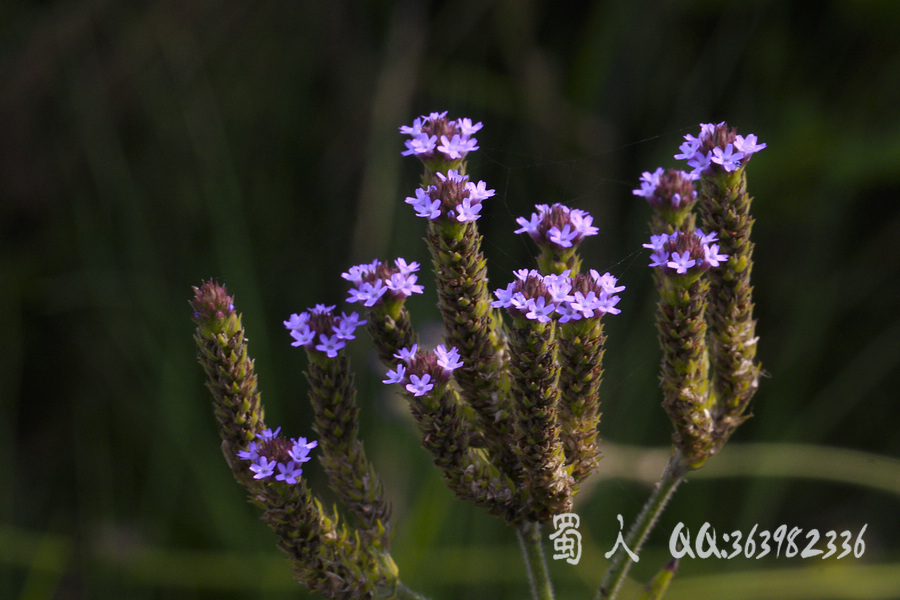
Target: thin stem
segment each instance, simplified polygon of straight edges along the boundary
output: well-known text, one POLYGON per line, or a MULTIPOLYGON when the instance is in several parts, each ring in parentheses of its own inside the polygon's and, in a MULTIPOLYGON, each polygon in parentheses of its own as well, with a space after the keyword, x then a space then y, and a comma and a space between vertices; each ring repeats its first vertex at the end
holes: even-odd
POLYGON ((554 596, 547 567, 541 546, 540 525, 536 522, 523 521, 516 528, 517 534, 526 564, 534 600, 553 600, 554 596))
POLYGON ((405 585, 401 582, 398 583, 397 589, 395 597, 398 600, 427 600, 426 597, 412 590, 405 585))
MULTIPOLYGON (((690 468, 680 452, 676 450, 669 460, 663 475, 625 538, 625 546, 637 555, 673 493, 690 468)), ((619 548, 613 558, 609 569, 594 600, 613 600, 625 579, 633 561, 625 548, 619 548)))

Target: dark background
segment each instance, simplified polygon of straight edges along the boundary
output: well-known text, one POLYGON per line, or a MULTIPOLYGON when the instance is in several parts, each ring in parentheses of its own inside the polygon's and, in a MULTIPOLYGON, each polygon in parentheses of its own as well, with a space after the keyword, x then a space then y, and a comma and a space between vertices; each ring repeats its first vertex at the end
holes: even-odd
MULTIPOLYGON (((868 523, 861 559, 685 560, 667 598, 900 598, 898 388, 900 237, 900 8, 892 1, 792 2, 631 1, 564 3, 526 0, 429 2, 8 1, 0 9, 0 598, 249 598, 305 598, 222 460, 208 396, 191 341, 190 286, 216 276, 235 294, 255 355, 268 419, 292 436, 311 434, 302 353, 291 347, 280 321, 318 302, 339 303, 346 295, 339 273, 354 264, 399 256, 425 263, 422 280, 432 293, 408 303, 423 331, 437 319, 421 221, 403 201, 417 186, 420 165, 402 157, 398 126, 435 109, 485 122, 468 170, 497 190, 479 221, 494 287, 506 286, 514 269, 533 265, 528 241, 511 233, 535 203, 563 202, 592 212, 601 234, 583 244, 584 266, 613 271, 626 286, 621 315, 610 319, 601 429, 607 459, 579 499, 585 555, 577 567, 550 561, 560 598, 590 598, 598 585, 618 529, 616 513, 632 521, 662 465, 671 427, 659 406, 653 296, 643 243, 650 209, 631 193, 642 171, 671 165, 683 135, 722 119, 769 144, 747 167, 757 223, 754 280, 761 357, 766 373, 753 412, 727 449, 680 489, 633 574, 644 582, 668 559, 668 535, 681 520, 694 531, 706 520, 724 532, 787 526, 858 531, 868 523)), ((523 598, 528 589, 513 532, 481 511, 454 500, 422 451, 398 401, 383 389, 368 339, 353 345, 367 448, 393 499, 397 533, 393 552, 405 583, 434 598, 523 598)), ((332 501, 315 461, 307 474, 327 503, 332 501)))

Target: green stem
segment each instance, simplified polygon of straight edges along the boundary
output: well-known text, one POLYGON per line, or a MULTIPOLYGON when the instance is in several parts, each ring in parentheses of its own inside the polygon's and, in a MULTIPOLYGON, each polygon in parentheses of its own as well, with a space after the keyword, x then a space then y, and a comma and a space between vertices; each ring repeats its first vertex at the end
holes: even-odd
POLYGON ((397 589, 395 597, 398 600, 427 600, 426 597, 412 590, 405 585, 401 582, 398 583, 397 589))
MULTIPOLYGON (((673 493, 686 474, 690 469, 687 462, 677 449, 669 460, 663 475, 625 538, 625 546, 637 555, 673 493)), ((625 548, 619 548, 613 558, 609 569, 594 600, 613 600, 625 579, 633 561, 625 548)))
POLYGON ((554 596, 547 567, 541 547, 540 524, 536 522, 523 521, 517 525, 516 530, 527 568, 534 600, 553 600, 554 596))

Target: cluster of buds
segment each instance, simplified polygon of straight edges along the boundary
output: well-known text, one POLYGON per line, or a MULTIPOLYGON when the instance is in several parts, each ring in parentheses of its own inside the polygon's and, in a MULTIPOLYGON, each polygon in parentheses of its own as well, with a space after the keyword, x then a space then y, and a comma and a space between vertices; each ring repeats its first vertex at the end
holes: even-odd
POLYGON ((719 253, 719 245, 712 243, 717 237, 716 231, 706 234, 699 228, 691 232, 676 231, 670 234, 663 233, 651 236, 651 242, 642 246, 652 250, 650 267, 663 267, 665 272, 674 271, 677 275, 697 274, 701 273, 712 267, 716 267, 729 257, 719 253))
MULTIPOLYGON (((360 305, 366 314, 336 311, 336 306, 320 304, 283 321, 296 347, 305 349, 316 440, 284 437, 267 427, 239 314, 224 287, 210 281, 195 289, 194 312, 201 363, 208 374, 227 463, 277 535, 300 581, 331 598, 393 598, 402 587, 390 553, 391 511, 377 473, 358 438, 360 409, 346 345, 365 324, 387 369, 384 382, 402 389, 425 446, 452 492, 498 515, 522 532, 535 532, 539 523, 569 511, 580 483, 598 468, 599 395, 605 339, 602 316, 617 313, 623 287, 611 273, 581 272, 580 243, 600 232, 587 212, 558 204, 537 204, 530 218, 518 217, 519 233, 527 233, 538 247, 537 269, 519 269, 510 285, 490 293, 478 226, 484 201, 496 193, 483 182, 473 183, 466 174, 466 155, 479 148, 473 135, 483 126, 466 118, 448 120, 445 112, 421 116, 400 131, 409 136, 402 155, 419 157, 425 167, 420 188, 406 200, 427 223, 426 242, 431 253, 445 342, 428 352, 420 349, 405 300, 423 292, 417 262, 376 260, 351 267, 341 277, 351 285, 346 302, 360 305), (314 448, 332 489, 349 515, 339 526, 338 513, 329 513, 307 486, 302 472, 314 448)), ((657 322, 662 349, 663 406, 673 421, 676 455, 686 468, 697 468, 720 448, 743 419, 759 377, 749 281, 752 248, 744 166, 751 155, 765 147, 752 135, 742 137, 722 124, 702 124, 699 137, 687 135, 679 156, 694 170, 645 172, 635 193, 655 208, 648 247, 660 297, 657 322)))
POLYGON ((413 294, 423 294, 423 286, 416 283, 417 277, 416 273, 421 266, 416 262, 408 263, 402 258, 397 258, 391 266, 377 259, 368 264, 362 264, 351 267, 347 272, 342 273, 343 278, 356 286, 350 289, 347 302, 352 303, 359 302, 370 308, 380 303, 393 304, 401 302, 413 294))
POLYGON ((356 599, 394 596, 398 585, 397 569, 388 551, 389 531, 386 526, 389 508, 381 496, 381 487, 356 437, 356 411, 352 379, 347 377, 343 343, 359 322, 354 316, 333 317, 333 307, 318 306, 300 315, 294 315, 285 324, 310 357, 309 379, 319 441, 285 438, 265 425, 263 408, 243 326, 232 297, 223 286, 211 280, 196 288, 193 303, 199 359, 207 374, 222 441, 222 450, 236 480, 246 489, 252 502, 263 509, 262 518, 279 537, 279 547, 285 552, 298 580, 328 598, 356 599), (308 489, 302 466, 310 460, 310 449, 321 448, 320 458, 333 489, 351 512, 351 521, 343 523, 308 489))
POLYGON ((536 205, 537 212, 531 214, 531 218, 517 217, 517 223, 521 226, 514 233, 527 233, 542 252, 538 257, 538 265, 542 271, 552 273, 567 269, 577 272, 580 266, 576 252, 583 238, 598 234, 598 228, 592 225, 593 219, 587 212, 579 209, 572 209, 559 203, 553 205, 541 204, 536 205))
POLYGON ((437 346, 432 353, 426 353, 419 350, 416 343, 410 347, 401 349, 394 357, 402 361, 393 369, 386 373, 385 384, 399 384, 414 396, 422 396, 432 392, 438 386, 436 393, 440 392, 442 387, 447 385, 454 370, 462 366, 458 350, 454 347, 447 350, 443 344, 437 346))
POLYGON ((355 339, 355 331, 358 326, 365 324, 366 320, 361 320, 357 312, 343 313, 338 317, 333 314, 335 306, 327 306, 320 304, 304 312, 292 314, 284 323, 294 341, 292 345, 296 347, 302 346, 323 353, 330 358, 336 357, 339 350, 345 347, 346 341, 355 339))
MULTIPOLYGON (((455 120, 447 120, 445 111, 440 113, 435 112, 416 118, 411 126, 403 126, 399 128, 401 133, 411 137, 405 141, 406 150, 400 153, 404 156, 416 156, 426 165, 436 166, 442 164, 452 165, 447 169, 458 168, 468 153, 479 149, 477 139, 471 136, 482 128, 482 123, 473 123, 468 117, 455 120)), ((430 172, 436 172, 440 169, 430 168, 430 172)))
POLYGON ((404 201, 412 206, 416 211, 416 215, 431 220, 454 220, 462 223, 479 219, 483 200, 492 197, 496 191, 492 189, 487 189, 484 181, 480 181, 476 184, 470 181, 467 175, 463 175, 455 170, 449 170, 446 174, 437 171, 434 176, 435 183, 424 188, 418 188, 415 192, 415 197, 409 197, 404 201))
POLYGON ((674 442, 689 467, 697 468, 720 449, 741 422, 758 385, 760 367, 756 360, 756 341, 749 276, 752 263, 752 244, 749 237, 752 220, 744 168, 752 155, 766 147, 755 135, 740 136, 723 122, 701 124, 699 136, 687 135, 675 158, 688 161, 689 173, 672 169, 644 173, 634 194, 645 198, 654 210, 650 223, 653 234, 645 248, 651 249, 651 262, 660 296, 657 324, 663 353, 661 383, 664 396, 663 405, 675 425, 674 442))
POLYGON ((275 431, 266 429, 257 434, 259 441, 250 442, 247 449, 238 452, 237 457, 251 463, 249 468, 254 474, 254 479, 266 479, 274 475, 274 480, 283 481, 287 484, 297 484, 303 471, 302 465, 310 460, 309 452, 319 444, 315 441, 309 442, 305 437, 286 439, 279 435, 282 428, 278 427, 275 431))
POLYGON ((746 136, 738 135, 735 129, 728 129, 724 121, 717 124, 707 123, 701 124, 700 136, 684 135, 685 140, 679 148, 680 153, 673 156, 679 160, 686 160, 691 169, 692 176, 698 177, 705 173, 714 173, 718 171, 731 172, 738 170, 753 154, 765 148, 767 144, 759 144, 756 136, 752 133, 746 136))
POLYGON ((615 307, 621 298, 616 294, 626 288, 618 285, 617 279, 608 272, 602 275, 592 268, 589 276, 580 273, 573 277, 568 270, 560 274, 551 273, 543 276, 536 270, 524 269, 514 272, 516 279, 505 288, 498 289, 494 293, 497 298, 491 305, 496 308, 504 308, 514 317, 534 320, 545 324, 554 316, 562 323, 595 317, 599 317, 604 314, 617 314, 621 311, 615 307))

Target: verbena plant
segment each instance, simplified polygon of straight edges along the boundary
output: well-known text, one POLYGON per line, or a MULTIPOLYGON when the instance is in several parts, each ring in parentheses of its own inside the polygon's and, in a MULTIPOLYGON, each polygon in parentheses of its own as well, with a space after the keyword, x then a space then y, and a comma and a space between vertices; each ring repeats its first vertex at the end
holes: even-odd
MULTIPOLYGON (((206 371, 227 464, 277 536, 299 582, 328 598, 420 598, 402 583, 390 552, 391 512, 378 474, 358 436, 359 411, 353 374, 345 348, 359 326, 365 325, 386 368, 385 382, 403 392, 426 447, 449 488, 461 499, 471 501, 508 523, 518 534, 534 599, 550 599, 553 593, 541 547, 541 525, 570 513, 578 486, 598 468, 599 389, 603 372, 604 318, 618 313, 620 286, 613 274, 582 269, 579 244, 598 231, 587 212, 558 204, 537 206, 530 218, 520 217, 518 233, 527 233, 538 247, 537 268, 513 272, 510 284, 491 292, 477 224, 482 206, 495 192, 466 174, 466 155, 478 148, 475 134, 483 124, 432 112, 399 129, 408 137, 403 155, 417 157, 424 166, 421 187, 405 200, 425 222, 444 328, 444 343, 431 350, 420 347, 404 299, 423 290, 416 277, 420 265, 400 258, 355 266, 342 274, 350 286, 348 302, 364 306, 364 315, 320 304, 283 322, 297 347, 305 348, 316 441, 285 436, 267 425, 240 315, 224 285, 209 280, 196 288, 192 303, 200 361, 206 371), (317 454, 332 488, 346 510, 345 519, 324 507, 301 474, 312 453, 317 454)), ((664 407, 674 426, 672 453, 662 477, 611 562, 596 598, 615 597, 637 553, 679 482, 720 450, 746 416, 760 376, 750 280, 752 264, 751 217, 745 170, 751 155, 765 147, 752 135, 742 136, 722 123, 701 125, 699 136, 687 135, 675 158, 685 160, 691 171, 657 169, 643 174, 635 192, 651 205, 650 265, 658 293, 657 326, 662 354, 660 380, 664 407)), ((660 598, 676 568, 671 562, 659 572, 644 596, 660 598)))

